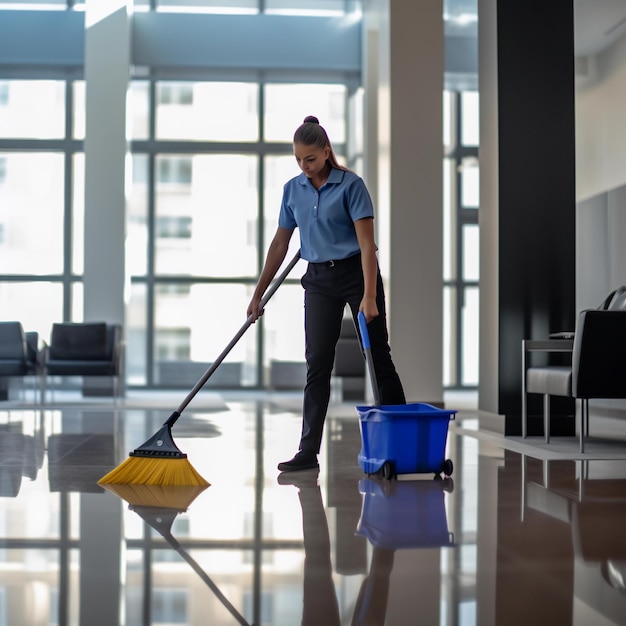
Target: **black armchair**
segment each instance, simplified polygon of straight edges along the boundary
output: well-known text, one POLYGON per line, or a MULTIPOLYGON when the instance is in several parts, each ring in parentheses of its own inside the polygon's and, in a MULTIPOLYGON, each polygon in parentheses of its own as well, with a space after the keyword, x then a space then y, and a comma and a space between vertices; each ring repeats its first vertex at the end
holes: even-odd
POLYGON ((589 399, 626 399, 626 360, 623 355, 623 347, 626 343, 626 310, 601 310, 593 309, 580 312, 573 342, 572 366, 549 366, 529 367, 526 372, 526 393, 536 393, 544 395, 544 415, 547 441, 549 432, 549 398, 554 395, 570 397, 581 400, 579 431, 580 439, 580 451, 584 452, 585 436, 589 434, 589 399))
POLYGON ((42 366, 43 376, 42 400, 44 399, 49 376, 111 377, 113 381, 113 393, 115 400, 120 396, 123 360, 121 334, 121 325, 102 322, 85 322, 83 323, 54 323, 52 329, 50 343, 45 349, 42 366))
POLYGON ((32 344, 27 343, 27 336, 31 340, 36 333, 25 333, 21 321, 5 321, 0 323, 0 378, 19 377, 33 376, 37 377, 39 373, 37 349, 32 350, 32 344))
MULTIPOLYGON (((550 433, 550 395, 571 397, 571 379, 566 374, 571 371, 571 357, 568 366, 563 366, 561 377, 554 375, 547 378, 539 372, 539 368, 533 368, 532 381, 528 381, 529 367, 529 354, 533 352, 554 353, 567 353, 571 356, 575 334, 574 330, 550 333, 548 339, 523 339, 522 344, 522 435, 526 439, 528 428, 528 413, 527 393, 541 393, 544 397, 544 424, 545 442, 549 443, 550 433)), ((622 285, 608 294, 596 309, 599 310, 610 310, 617 311, 626 310, 626 286, 622 285)), ((550 369, 554 374, 558 370, 550 369)))
POLYGON ((27 331, 25 333, 27 353, 27 358, 31 370, 38 373, 40 368, 41 352, 39 344, 39 333, 36 331, 27 331))
MULTIPOLYGON (((597 308, 599 310, 622 310, 626 309, 626 286, 623 285, 618 288, 610 292, 597 308)), ((550 339, 563 340, 573 340, 575 335, 574 331, 562 331, 548 334, 550 339)))

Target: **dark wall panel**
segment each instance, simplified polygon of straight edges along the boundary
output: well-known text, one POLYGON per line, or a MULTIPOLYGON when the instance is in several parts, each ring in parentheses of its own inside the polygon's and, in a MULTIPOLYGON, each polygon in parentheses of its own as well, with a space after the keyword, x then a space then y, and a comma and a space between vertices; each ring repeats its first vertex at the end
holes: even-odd
POLYGON ((499 208, 499 365, 499 412, 507 416, 506 431, 510 435, 520 430, 521 396, 521 341, 525 338, 547 338, 549 332, 573 328, 576 316, 575 303, 575 132, 573 3, 569 0, 533 1, 521 3, 498 0, 498 20, 499 208))

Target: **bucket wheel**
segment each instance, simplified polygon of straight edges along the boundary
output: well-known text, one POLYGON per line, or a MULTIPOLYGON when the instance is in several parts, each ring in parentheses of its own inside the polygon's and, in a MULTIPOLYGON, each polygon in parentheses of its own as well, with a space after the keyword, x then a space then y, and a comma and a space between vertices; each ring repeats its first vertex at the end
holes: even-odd
POLYGON ((445 459, 442 465, 442 470, 443 474, 447 477, 451 476, 453 472, 453 463, 451 459, 445 459))
POLYGON ((379 472, 380 476, 387 480, 391 480, 396 477, 396 475, 393 464, 387 460, 382 466, 379 472))

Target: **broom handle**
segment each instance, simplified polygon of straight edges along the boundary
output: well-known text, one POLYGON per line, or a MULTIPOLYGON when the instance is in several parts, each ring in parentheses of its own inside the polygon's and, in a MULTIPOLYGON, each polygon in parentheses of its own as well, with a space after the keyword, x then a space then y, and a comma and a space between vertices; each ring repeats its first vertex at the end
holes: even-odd
POLYGON ((359 310, 358 317, 358 321, 367 368, 369 374, 375 405, 380 407, 380 401, 378 388, 371 351, 371 346, 367 326, 367 322, 364 314, 359 310))
MULTIPOLYGON (((227 346, 215 360, 184 399, 173 414, 169 418, 166 423, 172 426, 186 407, 200 390, 236 344, 253 322, 254 316, 251 314, 227 346)), ((300 251, 298 251, 283 272, 274 281, 270 286, 264 295, 258 308, 262 309, 285 279, 290 272, 300 259, 300 251)))

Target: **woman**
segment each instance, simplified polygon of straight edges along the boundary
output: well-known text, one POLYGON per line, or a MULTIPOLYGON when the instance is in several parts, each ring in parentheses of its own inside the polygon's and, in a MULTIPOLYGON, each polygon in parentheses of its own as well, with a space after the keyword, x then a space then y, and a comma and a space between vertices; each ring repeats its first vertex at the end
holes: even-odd
POLYGON ((262 272, 247 311, 254 321, 264 312, 260 308, 261 298, 284 260, 294 228, 299 228, 301 257, 309 263, 301 282, 304 290, 307 377, 304 390, 302 431, 298 453, 291 459, 277 464, 280 471, 316 469, 329 400, 335 349, 339 337, 345 304, 349 304, 354 320, 362 310, 368 324, 372 356, 381 404, 405 404, 405 398, 402 386, 391 357, 387 329, 383 285, 377 261, 374 237, 374 212, 370 196, 362 179, 338 163, 327 134, 315 116, 308 116, 295 132, 293 140, 295 157, 302 173, 285 184, 276 233, 270 245, 262 272))

